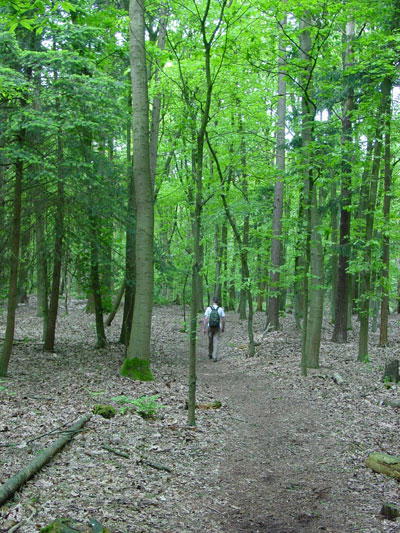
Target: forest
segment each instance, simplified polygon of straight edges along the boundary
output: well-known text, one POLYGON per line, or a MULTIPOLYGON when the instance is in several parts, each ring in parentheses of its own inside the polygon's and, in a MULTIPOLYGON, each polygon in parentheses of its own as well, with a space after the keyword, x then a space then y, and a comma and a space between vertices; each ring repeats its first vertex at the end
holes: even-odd
MULTIPOLYGON (((265 441, 267 429, 261 404, 271 406, 284 395, 287 415, 280 438, 277 409, 275 446, 308 445, 284 437, 295 420, 304 430, 311 416, 323 435, 325 407, 331 405, 335 423, 365 436, 350 438, 352 460, 336 472, 345 478, 351 463, 357 470, 369 451, 396 458, 390 477, 399 480, 398 409, 400 306, 398 131, 399 104, 400 0, 48 0, 0 0, 0 436, 2 484, 41 447, 14 458, 15 442, 65 424, 92 409, 97 396, 119 410, 119 419, 97 421, 108 440, 109 461, 122 461, 113 433, 126 431, 123 413, 133 410, 144 443, 158 435, 167 449, 176 447, 165 427, 179 427, 179 448, 194 446, 182 475, 189 476, 202 439, 213 447, 213 434, 229 450, 228 430, 234 438, 265 441), (226 311, 227 331, 221 339, 221 362, 208 366, 205 340, 201 334, 202 315, 215 296, 226 311), (364 402, 372 400, 363 418, 343 411, 346 402, 364 402), (49 418, 43 411, 50 400, 48 384, 53 382, 59 410, 49 418), (291 412, 290 393, 299 401, 299 413, 291 412), (19 416, 25 421, 9 436, 14 418, 19 416), (149 402, 145 408, 126 391, 149 402), (249 424, 242 432, 233 420, 249 424), (177 416, 173 409, 174 401, 183 408, 177 416), (67 402, 75 394, 76 409, 67 402), (370 423, 377 433, 365 433, 370 423)), ((167 511, 152 522, 147 516, 119 522, 102 510, 102 524, 79 529, 64 523, 65 531, 279 531, 392 531, 400 509, 392 478, 384 488, 369 470, 364 481, 372 498, 377 486, 388 495, 391 512, 368 526, 353 508, 349 526, 343 523, 343 507, 334 508, 332 529, 314 510, 303 512, 304 500, 294 500, 290 518, 271 496, 274 518, 266 519, 260 502, 245 523, 235 496, 224 493, 231 506, 229 517, 203 497, 202 518, 171 518, 167 511)), ((2 531, 36 531, 37 497, 28 483, 26 500, 15 499, 0 516, 8 525, 2 531)), ((297 481, 286 471, 292 498, 306 486, 325 503, 325 486, 311 489, 310 480, 297 481)), ((139 456, 135 469, 154 469, 153 476, 173 476, 168 467, 139 456)), ((206 480, 213 457, 206 451, 198 474, 206 480)), ((58 515, 56 503, 50 512, 40 511, 40 528, 58 515)), ((241 476, 222 462, 220 466, 234 485, 241 476)), ((258 499, 266 498, 260 484, 243 490, 258 499)), ((80 450, 86 430, 81 428, 70 431, 80 450)), ((179 507, 179 487, 171 483, 169 499, 179 507)), ((148 492, 161 490, 141 473, 148 492)), ((252 456, 262 456, 260 443, 251 442, 252 456)), ((277 483, 270 470, 262 478, 277 483)), ((187 487, 196 492, 195 475, 187 487)), ((196 510, 195 500, 186 507, 196 510)))

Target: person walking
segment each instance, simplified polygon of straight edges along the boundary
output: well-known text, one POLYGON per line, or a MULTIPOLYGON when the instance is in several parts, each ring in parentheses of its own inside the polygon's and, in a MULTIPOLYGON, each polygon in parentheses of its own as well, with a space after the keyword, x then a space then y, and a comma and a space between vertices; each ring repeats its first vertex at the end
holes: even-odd
POLYGON ((212 301, 212 305, 206 308, 204 317, 203 334, 207 332, 209 341, 208 346, 208 355, 215 363, 217 360, 220 335, 225 331, 225 313, 223 308, 219 306, 219 302, 217 297, 214 297, 212 301))

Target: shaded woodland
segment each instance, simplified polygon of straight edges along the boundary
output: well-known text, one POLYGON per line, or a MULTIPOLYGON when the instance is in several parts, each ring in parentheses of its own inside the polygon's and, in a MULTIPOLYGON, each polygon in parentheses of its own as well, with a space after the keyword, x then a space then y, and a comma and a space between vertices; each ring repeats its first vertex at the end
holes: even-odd
MULTIPOLYGON (((68 330, 75 346, 89 342, 95 362, 105 353, 119 373, 113 386, 156 393, 159 385, 166 399, 166 366, 179 353, 178 389, 187 403, 184 413, 188 434, 197 427, 198 396, 204 396, 204 340, 197 334, 204 309, 216 295, 240 335, 225 343, 225 357, 241 354, 236 370, 247 375, 258 364, 261 376, 273 387, 268 371, 268 356, 277 376, 291 366, 289 388, 297 376, 300 397, 319 379, 333 380, 337 387, 355 386, 357 368, 369 395, 379 392, 372 417, 380 428, 385 389, 396 414, 399 374, 397 344, 400 304, 398 134, 399 101, 400 1, 205 0, 176 1, 120 0, 0 0, 0 379, 0 391, 7 399, 8 380, 30 379, 26 358, 31 349, 44 364, 69 355, 68 330), (279 344, 290 335, 290 354, 279 344), (280 368, 279 349, 288 356, 280 368), (156 325, 160 312, 166 332, 156 325), (369 382, 365 371, 373 367, 369 382)), ((399 454, 391 437, 385 442, 374 436, 378 452, 399 454)), ((85 411, 80 391, 76 413, 85 411)), ((283 519, 282 532, 297 527, 283 519)), ((306 532, 311 514, 307 510, 302 527, 306 532)), ((349 401, 365 398, 360 389, 349 401)), ((73 387, 82 388, 77 371, 73 387)), ((274 402, 274 391, 263 402, 274 402)), ((99 379, 105 368, 98 363, 99 379)), ((393 432, 396 420, 387 422, 393 432)))

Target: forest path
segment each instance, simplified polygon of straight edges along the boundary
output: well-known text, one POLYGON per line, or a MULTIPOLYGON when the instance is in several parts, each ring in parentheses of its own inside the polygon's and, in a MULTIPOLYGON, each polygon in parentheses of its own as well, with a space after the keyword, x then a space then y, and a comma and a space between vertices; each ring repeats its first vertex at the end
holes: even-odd
MULTIPOLYGON (((219 515, 221 530, 225 532, 274 533, 317 532, 379 531, 371 525, 365 530, 361 525, 353 529, 350 524, 345 523, 346 515, 360 512, 360 494, 347 491, 348 472, 345 464, 341 464, 343 444, 337 441, 335 430, 340 423, 323 400, 309 397, 307 389, 296 384, 290 376, 286 379, 278 378, 272 361, 270 372, 259 371, 257 358, 248 361, 250 372, 238 363, 230 348, 233 344, 235 326, 231 324, 232 330, 222 337, 220 357, 216 364, 207 358, 207 338, 199 339, 198 354, 198 381, 200 387, 205 387, 216 400, 222 400, 224 406, 229 412, 230 423, 226 424, 223 443, 209 459, 218 471, 215 512, 219 515)), ((298 380, 302 379, 298 370, 298 380)))
MULTIPOLYGON (((222 401, 221 409, 196 410, 197 427, 187 427, 188 335, 180 330, 180 308, 155 306, 152 333, 152 366, 155 382, 136 382, 120 376, 125 349, 118 343, 122 312, 106 332, 110 342, 104 350, 95 350, 95 330, 92 316, 85 313, 85 301, 75 300, 68 314, 61 314, 57 327, 57 352, 43 352, 40 342, 42 325, 33 302, 18 309, 16 337, 9 377, 0 388, 0 483, 6 480, 56 439, 54 432, 91 411, 96 403, 113 404, 118 415, 109 420, 94 415, 83 431, 0 510, 0 530, 5 531, 17 525, 19 533, 34 533, 57 517, 69 517, 85 525, 93 516, 114 533, 361 533, 399 533, 400 523, 382 519, 379 513, 384 501, 400 505, 399 485, 395 480, 375 473, 365 467, 365 459, 373 450, 400 455, 398 410, 385 407, 384 400, 400 400, 400 388, 382 383, 382 372, 386 357, 400 352, 400 322, 397 315, 390 316, 391 346, 386 350, 377 347, 377 339, 371 334, 371 363, 357 363, 357 330, 349 333, 350 342, 342 346, 330 342, 332 325, 324 322, 320 367, 303 379, 299 368, 301 340, 290 316, 282 317, 282 330, 263 335, 264 313, 255 314, 254 331, 258 344, 255 358, 246 358, 247 324, 234 313, 227 313, 227 329, 221 340, 219 362, 213 363, 207 357, 207 338, 202 335, 202 318, 199 314, 197 361, 197 402, 222 401), (145 420, 133 409, 122 415, 117 397, 132 399, 156 394, 163 407, 154 419, 145 420), (106 447, 124 452, 128 458, 112 454, 106 447), (336 372, 344 379, 340 385, 332 378, 336 372), (168 467, 160 470, 153 465, 168 467)), ((5 321, 0 322, 0 337, 4 335, 5 321)))

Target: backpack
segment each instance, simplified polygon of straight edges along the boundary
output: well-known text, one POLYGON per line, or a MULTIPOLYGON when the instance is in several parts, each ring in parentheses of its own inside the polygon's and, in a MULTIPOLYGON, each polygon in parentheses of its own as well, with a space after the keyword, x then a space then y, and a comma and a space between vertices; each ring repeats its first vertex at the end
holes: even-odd
POLYGON ((215 308, 212 305, 211 307, 211 312, 209 316, 208 324, 210 328, 218 328, 220 324, 220 317, 218 311, 219 307, 215 308))

